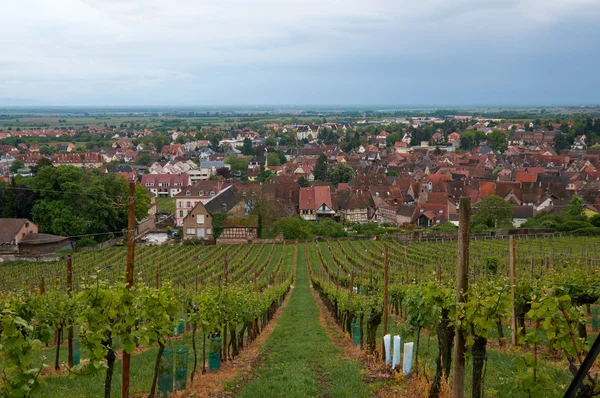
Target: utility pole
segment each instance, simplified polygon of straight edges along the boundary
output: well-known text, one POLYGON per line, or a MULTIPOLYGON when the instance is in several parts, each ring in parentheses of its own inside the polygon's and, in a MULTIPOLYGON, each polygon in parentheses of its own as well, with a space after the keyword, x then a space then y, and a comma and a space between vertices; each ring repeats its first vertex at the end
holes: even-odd
MULTIPOLYGON (((71 320, 70 322, 71 324, 68 329, 68 365, 70 368, 73 367, 73 328, 71 320)), ((66 277, 67 281, 67 290, 69 298, 72 296, 72 258, 70 254, 67 259, 67 273, 66 277)))
MULTIPOLYGON (((459 204, 459 223, 458 246, 457 272, 456 287, 456 300, 457 304, 466 302, 464 296, 468 288, 469 248, 469 231, 471 206, 469 197, 461 197, 459 204)), ((453 398, 463 398, 465 385, 465 357, 464 359, 466 340, 464 334, 458 327, 455 334, 454 353, 453 376, 453 398)))
MULTIPOLYGON (((387 335, 388 317, 388 306, 389 308, 388 299, 388 277, 389 265, 388 248, 386 245, 384 255, 384 279, 383 302, 383 336, 387 335)), ((385 348, 385 343, 382 343, 382 359, 384 362, 386 357, 385 348)))
MULTIPOLYGON (((133 285, 133 280, 135 237, 135 182, 130 181, 129 185, 128 208, 128 242, 127 261, 126 276, 127 288, 130 289, 133 285)), ((130 376, 130 367, 131 355, 124 350, 123 349, 122 368, 122 389, 121 398, 129 398, 130 376)))
POLYGON ((513 346, 517 347, 517 322, 515 302, 516 276, 516 260, 515 243, 514 236, 509 236, 509 258, 510 272, 511 294, 512 315, 511 322, 511 342, 513 346))

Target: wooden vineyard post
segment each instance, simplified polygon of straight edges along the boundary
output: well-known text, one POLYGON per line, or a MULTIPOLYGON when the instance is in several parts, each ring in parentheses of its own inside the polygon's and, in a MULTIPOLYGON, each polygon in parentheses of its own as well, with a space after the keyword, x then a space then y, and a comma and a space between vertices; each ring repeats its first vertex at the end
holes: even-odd
MULTIPOLYGON (((71 369, 73 366, 73 328, 72 323, 68 329, 68 365, 71 369)), ((67 282, 67 288, 68 296, 71 297, 72 293, 72 257, 69 255, 67 259, 67 276, 66 274, 67 282)))
POLYGON ((511 325, 511 341, 512 345, 516 347, 517 343, 517 322, 515 302, 516 290, 516 257, 514 236, 510 236, 509 241, 509 254, 510 274, 512 310, 511 325))
MULTIPOLYGON (((389 266, 388 247, 385 247, 384 258, 384 279, 383 302, 383 331, 382 335, 384 336, 387 334, 388 318, 388 312, 389 308, 388 301, 388 280, 389 266)), ((385 361, 386 356, 385 347, 385 343, 382 342, 382 360, 385 361)))
POLYGON ((533 258, 531 258, 530 269, 530 284, 533 280, 534 268, 534 263, 533 258))
POLYGON ((436 270, 436 276, 439 283, 441 283, 442 280, 441 275, 441 264, 439 260, 437 261, 436 270))
MULTIPOLYGON (((133 285, 134 253, 135 243, 134 228, 135 230, 135 182, 130 181, 129 185, 128 208, 128 240, 127 261, 126 276, 127 288, 130 289, 133 285)), ((126 398, 129 396, 130 378, 130 367, 131 355, 124 350, 123 349, 122 368, 122 390, 121 397, 126 398)))
MULTIPOLYGON (((468 288, 469 248, 469 231, 471 206, 469 197, 461 197, 459 204, 459 223, 458 246, 457 272, 456 287, 456 299, 457 305, 466 301, 464 295, 468 288)), ((466 340, 464 335, 460 328, 457 328, 455 336, 454 351, 453 376, 453 398, 464 398, 465 366, 465 350, 466 340)), ((459 320, 457 314, 457 321, 459 320)))
POLYGON ((408 267, 409 269, 407 254, 407 246, 404 246, 404 255, 406 272, 406 276, 405 283, 409 283, 409 272, 408 267))
MULTIPOLYGON (((227 324, 225 324, 223 328, 223 354, 222 358, 223 362, 227 361, 228 350, 227 343, 227 324)), ((224 257, 224 262, 223 283, 223 287, 226 288, 227 284, 228 263, 228 259, 226 254, 224 257)))
POLYGON ((40 286, 40 295, 44 295, 45 293, 45 281, 43 276, 41 277, 40 286))

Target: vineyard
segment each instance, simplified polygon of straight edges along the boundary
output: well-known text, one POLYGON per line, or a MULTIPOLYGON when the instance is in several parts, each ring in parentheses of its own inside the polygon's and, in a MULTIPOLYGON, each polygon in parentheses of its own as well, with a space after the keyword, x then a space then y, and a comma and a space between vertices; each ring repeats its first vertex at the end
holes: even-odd
MULTIPOLYGON (((234 358, 259 334, 281 304, 300 269, 306 268, 312 285, 342 331, 355 339, 366 355, 382 360, 384 293, 386 289, 389 317, 385 332, 415 343, 414 373, 423 383, 416 395, 441 396, 452 387, 454 336, 459 332, 466 337, 466 393, 470 396, 561 397, 584 360, 598 332, 597 302, 600 297, 599 238, 589 237, 547 236, 472 240, 469 249, 468 289, 465 302, 457 304, 455 291, 457 272, 458 242, 445 240, 404 244, 389 240, 337 240, 302 243, 220 246, 136 247, 135 259, 135 285, 129 290, 124 282, 127 249, 121 248, 76 252, 71 256, 72 290, 66 282, 67 258, 52 262, 11 262, 0 265, 0 301, 3 307, 0 340, 2 394, 13 396, 59 396, 88 376, 102 384, 100 392, 106 396, 119 392, 110 378, 118 351, 137 352, 131 363, 145 356, 143 376, 132 381, 132 392, 152 393, 164 384, 160 376, 164 353, 191 346, 191 364, 179 379, 198 377, 206 367, 207 350, 223 359, 234 358), (61 335, 70 331, 81 346, 81 364, 68 367, 71 376, 46 376, 41 366, 43 356, 50 358, 57 369, 68 361, 61 335), (513 316, 517 327, 511 327, 513 316)), ((593 396, 600 390, 595 367, 591 368, 580 390, 580 396, 593 396)))

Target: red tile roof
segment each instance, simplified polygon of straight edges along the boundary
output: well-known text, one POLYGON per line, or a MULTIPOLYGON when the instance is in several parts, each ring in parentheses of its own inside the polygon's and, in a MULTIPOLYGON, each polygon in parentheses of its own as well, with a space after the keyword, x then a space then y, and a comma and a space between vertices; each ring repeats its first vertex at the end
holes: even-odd
POLYGON ((330 208, 332 208, 331 194, 328 186, 312 186, 314 187, 301 188, 300 192, 299 209, 302 210, 317 210, 322 204, 326 204, 330 208))

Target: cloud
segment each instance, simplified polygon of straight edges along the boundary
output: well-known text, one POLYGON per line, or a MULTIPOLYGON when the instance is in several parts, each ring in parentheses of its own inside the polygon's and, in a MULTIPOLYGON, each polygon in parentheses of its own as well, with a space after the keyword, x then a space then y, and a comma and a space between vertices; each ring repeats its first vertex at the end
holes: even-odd
MULTIPOLYGON (((347 86, 363 87, 365 82, 378 85, 384 102, 394 102, 395 89, 400 81, 406 86, 419 86, 392 71, 413 73, 416 80, 427 78, 422 72, 431 69, 430 79, 439 82, 438 91, 450 86, 445 80, 463 76, 458 66, 471 71, 479 63, 485 63, 487 70, 476 70, 470 77, 494 86, 494 76, 504 76, 507 62, 515 79, 521 81, 524 75, 514 70, 513 62, 534 62, 547 53, 580 55, 598 50, 599 43, 587 34, 600 15, 600 2, 593 0, 395 0, 205 0, 201 1, 185 0, 24 0, 3 5, 3 23, 0 28, 0 93, 5 97, 48 99, 48 92, 59 93, 52 99, 74 103, 99 102, 109 104, 145 100, 160 103, 161 99, 183 103, 206 103, 217 99, 221 103, 235 103, 239 98, 266 103, 271 99, 289 98, 291 102, 312 102, 309 94, 295 95, 308 89, 324 100, 332 90, 345 91, 347 86), (255 97, 243 91, 268 86, 255 97), (380 80, 372 71, 380 71, 380 80), (309 70, 315 74, 304 77, 309 70)), ((598 56, 587 56, 587 62, 598 66, 598 56)), ((555 79, 565 78, 564 72, 555 69, 555 79)), ((582 98, 594 98, 587 92, 582 92, 582 98)))

